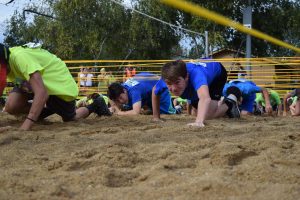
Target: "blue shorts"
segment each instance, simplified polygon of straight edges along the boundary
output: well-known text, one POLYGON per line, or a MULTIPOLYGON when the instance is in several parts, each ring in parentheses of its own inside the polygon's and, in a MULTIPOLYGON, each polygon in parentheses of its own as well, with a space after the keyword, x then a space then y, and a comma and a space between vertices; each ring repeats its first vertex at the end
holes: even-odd
POLYGON ((252 95, 245 97, 243 97, 243 99, 242 103, 239 107, 241 111, 243 110, 245 111, 249 111, 247 112, 253 113, 255 100, 256 98, 256 94, 252 94, 252 95))

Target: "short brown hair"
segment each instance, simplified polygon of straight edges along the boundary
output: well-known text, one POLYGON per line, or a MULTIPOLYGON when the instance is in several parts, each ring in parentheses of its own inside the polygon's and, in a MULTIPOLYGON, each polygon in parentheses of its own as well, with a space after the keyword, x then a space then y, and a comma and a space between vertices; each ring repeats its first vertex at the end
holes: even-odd
POLYGON ((179 77, 187 78, 187 71, 186 64, 185 62, 181 60, 177 60, 177 61, 170 62, 165 64, 162 68, 161 73, 163 81, 164 80, 168 80, 172 82, 176 81, 179 77))

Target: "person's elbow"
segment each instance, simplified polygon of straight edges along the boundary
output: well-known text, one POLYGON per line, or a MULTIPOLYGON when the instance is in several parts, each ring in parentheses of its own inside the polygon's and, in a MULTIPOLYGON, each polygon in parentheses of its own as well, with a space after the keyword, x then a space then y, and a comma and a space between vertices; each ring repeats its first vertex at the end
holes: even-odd
POLYGON ((208 96, 202 96, 204 97, 200 97, 200 102, 202 99, 202 102, 206 103, 204 104, 209 104, 211 102, 211 98, 208 96))

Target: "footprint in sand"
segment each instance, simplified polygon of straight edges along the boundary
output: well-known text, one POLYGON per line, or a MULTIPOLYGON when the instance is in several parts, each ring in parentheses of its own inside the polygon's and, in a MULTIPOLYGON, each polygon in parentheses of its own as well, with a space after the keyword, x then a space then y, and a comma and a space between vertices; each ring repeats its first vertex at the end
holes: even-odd
POLYGON ((106 172, 104 172, 102 179, 102 183, 104 186, 111 187, 125 187, 130 186, 133 184, 134 178, 135 180, 138 176, 139 178, 139 173, 135 172, 127 171, 114 170, 110 170, 106 172))

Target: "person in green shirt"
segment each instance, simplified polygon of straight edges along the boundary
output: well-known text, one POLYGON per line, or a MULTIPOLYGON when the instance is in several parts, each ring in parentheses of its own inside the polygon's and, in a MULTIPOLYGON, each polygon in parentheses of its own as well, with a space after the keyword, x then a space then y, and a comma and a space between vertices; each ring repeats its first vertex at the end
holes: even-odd
POLYGON ((29 130, 36 121, 43 119, 55 113, 61 116, 64 121, 69 121, 87 117, 93 112, 99 115, 111 115, 102 97, 97 98, 94 103, 86 107, 83 107, 76 110, 75 100, 78 95, 78 88, 76 83, 64 62, 53 54, 32 43, 21 46, 10 48, 0 43, 0 62, 1 66, 0 71, 0 94, 1 96, 6 83, 6 78, 15 84, 15 86, 8 96, 5 106, 4 111, 12 115, 27 114, 27 116, 20 128, 22 130, 29 130))
POLYGON ((283 116, 286 116, 287 114, 288 99, 292 98, 292 103, 289 108, 290 108, 291 114, 293 116, 299 116, 300 114, 300 88, 296 89, 294 89, 294 90, 286 94, 283 99, 283 116))
POLYGON ((100 93, 93 93, 83 97, 77 101, 76 102, 76 106, 77 108, 81 107, 85 107, 93 103, 93 101, 99 97, 99 96, 103 97, 104 100, 107 106, 109 106, 110 100, 107 96, 103 95, 100 93))
MULTIPOLYGON (((282 109, 282 106, 279 94, 276 91, 272 90, 268 90, 270 102, 271 106, 272 106, 272 110, 279 114, 279 112, 278 111, 282 109)), ((262 94, 263 93, 256 93, 256 97, 255 101, 257 105, 262 107, 264 111, 266 105, 265 100, 262 94)))

